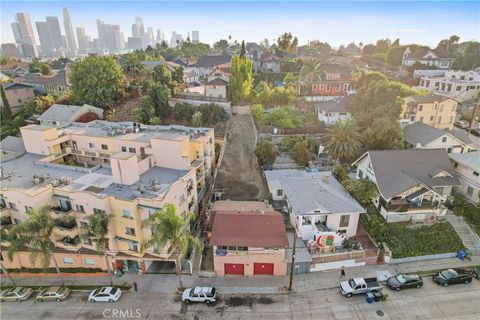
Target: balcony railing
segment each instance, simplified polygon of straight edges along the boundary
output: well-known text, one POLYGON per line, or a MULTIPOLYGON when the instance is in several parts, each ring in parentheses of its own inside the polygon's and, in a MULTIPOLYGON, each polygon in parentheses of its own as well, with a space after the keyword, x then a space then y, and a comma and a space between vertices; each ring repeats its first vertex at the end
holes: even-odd
POLYGON ((54 230, 57 234, 62 235, 66 237, 74 238, 79 235, 79 229, 77 226, 70 228, 68 228, 60 226, 54 226, 54 230))
POLYGON ((65 249, 75 250, 80 248, 81 246, 81 242, 79 236, 71 237, 67 236, 65 237, 60 239, 55 242, 55 243, 58 247, 67 248, 65 249))
POLYGON ((73 209, 71 208, 64 208, 59 206, 57 207, 52 207, 52 211, 57 214, 69 214, 73 212, 73 209))
POLYGON ((430 202, 423 202, 417 203, 409 202, 405 200, 396 200, 398 201, 393 200, 388 204, 384 199, 380 198, 380 203, 387 211, 392 212, 400 212, 417 211, 434 210, 438 207, 438 203, 430 202))

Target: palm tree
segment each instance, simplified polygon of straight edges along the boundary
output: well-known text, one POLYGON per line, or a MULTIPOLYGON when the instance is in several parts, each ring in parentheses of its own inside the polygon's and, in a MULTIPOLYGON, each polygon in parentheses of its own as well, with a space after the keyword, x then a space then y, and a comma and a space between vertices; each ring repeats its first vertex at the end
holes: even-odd
POLYGON ((319 61, 313 58, 304 61, 303 65, 300 70, 300 74, 308 86, 308 93, 311 93, 313 83, 321 80, 325 73, 324 71, 321 67, 321 65, 319 61))
MULTIPOLYGON (((2 271, 8 278, 11 282, 12 282, 13 286, 17 286, 16 282, 13 279, 4 266, 2 261, 0 261, 0 267, 2 271)), ((4 226, 0 228, 0 242, 4 242, 2 241, 8 238, 8 234, 5 226, 4 226)))
POLYGON ((122 70, 127 78, 131 84, 133 86, 137 85, 140 81, 145 71, 145 67, 140 60, 135 54, 128 54, 123 57, 123 63, 122 70))
POLYGON ((175 250, 176 256, 175 266, 176 264, 177 286, 178 290, 182 290, 183 286, 181 278, 181 258, 184 256, 191 245, 195 246, 198 250, 202 250, 202 244, 199 239, 190 234, 186 229, 190 222, 196 216, 192 211, 184 215, 177 214, 175 205, 170 204, 166 204, 162 210, 157 211, 150 217, 142 222, 143 227, 151 229, 151 238, 141 243, 141 250, 143 251, 148 248, 153 248, 154 252, 162 249, 168 244, 175 250))
POLYGON ((104 255, 105 260, 110 276, 110 285, 113 286, 113 280, 111 268, 108 258, 107 250, 109 249, 109 240, 108 236, 109 230, 109 226, 113 216, 108 214, 96 213, 95 214, 87 216, 88 224, 81 225, 81 230, 80 235, 81 239, 85 241, 92 241, 94 244, 97 252, 104 255))
POLYGON ((356 125, 351 120, 339 120, 336 124, 326 129, 326 132, 322 138, 322 142, 328 154, 334 159, 342 161, 350 160, 357 155, 361 148, 361 136, 356 125))
POLYGON ((30 209, 26 220, 11 227, 8 239, 10 243, 7 252, 8 257, 12 262, 14 253, 30 250, 30 260, 33 265, 39 255, 42 268, 47 269, 52 261, 53 261, 56 270, 63 287, 64 282, 54 255, 55 245, 51 238, 52 231, 54 226, 54 221, 48 216, 51 209, 48 205, 38 209, 30 209))

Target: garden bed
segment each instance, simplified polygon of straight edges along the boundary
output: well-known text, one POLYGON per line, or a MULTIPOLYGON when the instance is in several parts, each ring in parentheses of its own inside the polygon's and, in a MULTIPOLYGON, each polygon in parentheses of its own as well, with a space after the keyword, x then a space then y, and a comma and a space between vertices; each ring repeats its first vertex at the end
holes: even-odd
POLYGON ((464 247, 461 239, 449 223, 436 223, 432 225, 413 226, 411 223, 386 223, 382 217, 378 214, 373 214, 370 219, 366 224, 366 228, 370 235, 379 243, 386 243, 392 254, 392 258, 400 258, 438 254, 455 252, 464 247))

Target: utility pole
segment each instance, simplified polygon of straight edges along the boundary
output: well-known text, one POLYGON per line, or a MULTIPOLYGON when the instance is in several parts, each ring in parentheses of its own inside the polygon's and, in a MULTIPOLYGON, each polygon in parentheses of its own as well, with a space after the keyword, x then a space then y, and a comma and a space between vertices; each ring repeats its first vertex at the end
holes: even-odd
POLYGON ((293 239, 292 258, 290 271, 290 275, 288 291, 290 292, 292 291, 293 277, 294 272, 295 268, 295 264, 296 246, 296 242, 297 236, 296 227, 295 230, 293 234, 294 238, 293 239))
MULTIPOLYGON (((472 115, 469 127, 467 132, 467 136, 469 136, 476 118, 476 113, 477 109, 480 105, 480 93, 477 95, 475 103, 473 107, 472 115)), ((478 116, 477 117, 478 119, 478 116)))

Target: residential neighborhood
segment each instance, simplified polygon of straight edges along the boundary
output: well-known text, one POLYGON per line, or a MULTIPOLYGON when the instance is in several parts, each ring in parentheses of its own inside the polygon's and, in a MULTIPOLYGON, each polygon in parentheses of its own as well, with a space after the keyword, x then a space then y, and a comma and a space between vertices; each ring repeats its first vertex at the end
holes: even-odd
POLYGON ((474 319, 480 314, 480 71, 479 4, 439 2, 401 4, 394 2, 229 2, 107 1, 70 3, 22 0, 2 3, 2 42, 0 50, 0 306, 2 319, 474 319))

